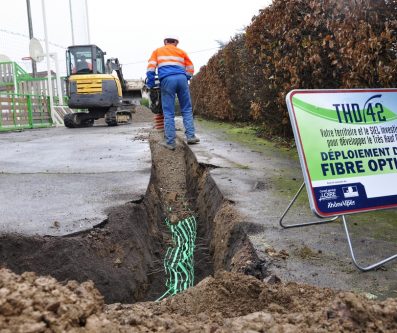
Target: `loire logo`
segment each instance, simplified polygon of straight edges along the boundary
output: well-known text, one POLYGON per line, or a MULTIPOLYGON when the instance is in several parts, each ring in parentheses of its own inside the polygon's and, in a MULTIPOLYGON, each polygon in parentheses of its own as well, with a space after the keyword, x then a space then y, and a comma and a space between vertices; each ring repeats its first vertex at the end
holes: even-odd
POLYGON ((336 194, 336 189, 326 189, 324 190, 320 190, 320 196, 319 200, 320 202, 324 200, 334 200, 338 198, 338 196, 336 194))
POLYGON ((346 187, 342 187, 344 197, 347 198, 357 197, 359 196, 359 192, 358 191, 357 186, 348 186, 346 187))
POLYGON ((382 96, 381 94, 372 95, 364 104, 362 109, 358 103, 347 103, 333 104, 338 118, 339 123, 370 123, 383 122, 387 120, 384 114, 384 109, 382 105, 379 100, 382 96))

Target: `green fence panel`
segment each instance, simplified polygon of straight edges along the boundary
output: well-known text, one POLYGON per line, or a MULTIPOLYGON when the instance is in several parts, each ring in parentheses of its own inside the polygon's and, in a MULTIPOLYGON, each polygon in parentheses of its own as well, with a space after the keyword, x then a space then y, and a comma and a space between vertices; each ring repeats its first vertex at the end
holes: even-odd
POLYGON ((40 95, 18 94, 6 92, 0 92, 0 131, 8 131, 33 128, 52 127, 52 122, 49 103, 46 96, 40 95))

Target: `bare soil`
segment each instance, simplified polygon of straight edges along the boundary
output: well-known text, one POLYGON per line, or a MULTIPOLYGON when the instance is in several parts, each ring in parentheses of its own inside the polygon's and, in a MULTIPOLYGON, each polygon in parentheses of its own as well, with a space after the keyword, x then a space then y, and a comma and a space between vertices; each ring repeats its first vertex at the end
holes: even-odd
POLYGON ((154 173, 156 174, 156 186, 159 192, 160 199, 163 206, 163 210, 171 223, 176 223, 194 214, 194 213, 191 207, 191 198, 187 197, 186 172, 186 167, 184 149, 184 145, 179 142, 175 151, 171 151, 158 144, 165 139, 163 132, 151 132, 151 140, 150 140, 154 173))
POLYGON ((135 111, 136 112, 132 113, 132 122, 139 123, 152 122, 154 118, 154 114, 148 108, 144 106, 136 106, 135 111))
POLYGON ((106 306, 101 295, 94 287, 92 282, 79 283, 72 281, 63 286, 53 278, 36 276, 33 272, 17 275, 5 269, 0 269, 0 331, 4 333, 22 332, 26 333, 41 332, 90 332, 94 333, 131 332, 320 332, 397 332, 397 300, 391 299, 382 302, 370 301, 361 296, 347 292, 342 293, 310 286, 291 283, 268 284, 246 275, 222 272, 213 277, 208 277, 195 287, 174 297, 158 302, 139 303, 132 305, 113 304, 106 306))

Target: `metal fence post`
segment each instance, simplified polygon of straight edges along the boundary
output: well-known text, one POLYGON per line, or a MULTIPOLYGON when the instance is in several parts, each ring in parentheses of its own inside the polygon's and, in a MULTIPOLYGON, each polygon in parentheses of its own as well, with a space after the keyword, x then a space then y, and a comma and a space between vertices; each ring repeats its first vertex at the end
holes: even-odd
POLYGON ((51 121, 49 121, 52 125, 54 124, 54 120, 52 118, 52 113, 51 100, 49 96, 46 97, 47 103, 47 109, 49 116, 49 120, 51 121))
POLYGON ((16 117, 15 102, 15 96, 17 95, 13 94, 12 95, 12 107, 13 123, 15 128, 16 126, 16 117))
MULTIPOLYGON (((2 129, 3 125, 3 111, 1 108, 0 113, 0 131, 2 129)), ((1 98, 1 93, 0 96, 1 98)))
POLYGON ((30 128, 32 128, 34 127, 33 122, 32 106, 31 95, 27 95, 27 101, 28 115, 28 119, 30 128))

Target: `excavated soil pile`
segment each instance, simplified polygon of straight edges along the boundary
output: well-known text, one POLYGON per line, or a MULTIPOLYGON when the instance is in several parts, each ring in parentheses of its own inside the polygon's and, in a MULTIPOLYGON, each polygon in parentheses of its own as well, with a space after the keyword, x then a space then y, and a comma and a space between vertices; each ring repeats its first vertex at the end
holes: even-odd
POLYGON ((139 105, 135 107, 135 112, 132 113, 132 122, 135 123, 141 123, 152 122, 153 120, 154 115, 153 114, 148 108, 144 106, 139 105))
POLYGON ((135 332, 303 332, 397 332, 397 300, 391 299, 380 302, 367 300, 362 296, 347 292, 341 293, 330 290, 292 283, 286 284, 266 284, 252 277, 234 273, 219 273, 214 277, 208 277, 196 286, 183 293, 159 302, 149 302, 130 305, 116 304, 105 306, 102 298, 91 282, 78 283, 71 281, 63 286, 52 278, 37 276, 33 273, 15 274, 5 269, 0 269, 0 331, 6 333, 22 332, 27 333, 52 332, 90 332, 94 333, 135 332))
POLYGON ((54 278, 37 276, 33 273, 24 273, 21 275, 17 275, 5 269, 0 269, 0 331, 3 333, 15 333, 19 332, 23 333, 44 332, 60 332, 69 331, 71 328, 84 326, 89 327, 91 319, 87 320, 92 315, 101 312, 103 305, 103 298, 95 287, 91 281, 80 284, 74 281, 70 281, 65 285, 59 284, 54 278))

